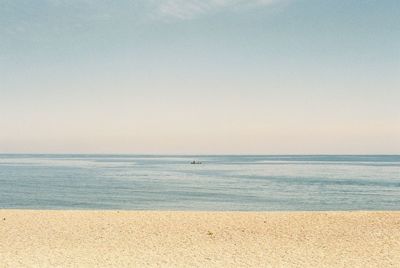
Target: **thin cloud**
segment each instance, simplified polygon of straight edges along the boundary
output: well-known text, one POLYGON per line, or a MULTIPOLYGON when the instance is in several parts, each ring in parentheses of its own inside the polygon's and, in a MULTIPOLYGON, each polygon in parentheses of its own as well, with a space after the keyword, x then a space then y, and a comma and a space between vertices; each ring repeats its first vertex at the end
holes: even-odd
MULTIPOLYGON (((87 0, 38 0, 33 3, 24 1, 8 0, 0 0, 4 2, 0 5, 0 40, 7 39, 2 37, 12 37, 24 39, 35 38, 40 41, 45 40, 53 36, 78 32, 96 28, 96 26, 109 24, 114 26, 144 24, 150 20, 163 21, 189 20, 210 14, 214 14, 223 11, 240 11, 244 9, 258 8, 286 2, 294 0, 141 0, 135 1, 129 0, 109 1, 87 0)), ((0 42, 0 46, 5 42, 0 42)))
POLYGON ((240 8, 247 8, 272 5, 278 2, 282 2, 282 0, 162 0, 155 0, 152 1, 153 15, 154 18, 163 19, 174 19, 185 20, 192 19, 205 14, 216 12, 223 10, 231 9, 232 10, 240 8))

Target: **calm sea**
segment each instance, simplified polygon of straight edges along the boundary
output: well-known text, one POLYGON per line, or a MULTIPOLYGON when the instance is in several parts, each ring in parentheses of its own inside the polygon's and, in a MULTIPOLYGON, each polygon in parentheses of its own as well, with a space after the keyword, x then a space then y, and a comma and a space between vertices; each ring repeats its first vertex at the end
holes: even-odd
POLYGON ((121 209, 144 210, 242 210, 247 211, 270 210, 400 210, 400 156, 235 156, 150 156, 128 155, 0 155, 0 208, 49 209, 121 209), (202 161, 198 166, 190 164, 191 160, 202 161))

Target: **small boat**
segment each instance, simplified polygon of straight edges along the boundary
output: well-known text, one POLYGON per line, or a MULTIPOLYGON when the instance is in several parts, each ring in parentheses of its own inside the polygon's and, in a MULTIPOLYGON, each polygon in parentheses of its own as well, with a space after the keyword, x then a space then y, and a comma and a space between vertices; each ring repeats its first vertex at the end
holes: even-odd
POLYGON ((198 161, 194 161, 190 162, 190 164, 202 164, 202 162, 198 161))

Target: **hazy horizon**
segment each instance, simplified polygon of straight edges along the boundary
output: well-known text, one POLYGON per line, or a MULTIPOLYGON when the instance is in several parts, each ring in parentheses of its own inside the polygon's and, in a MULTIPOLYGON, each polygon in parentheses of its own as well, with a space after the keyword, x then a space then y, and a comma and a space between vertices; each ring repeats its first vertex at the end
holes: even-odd
POLYGON ((266 0, 172 0, 148 1, 40 0, 32 2, 20 0, 5 0, 0 7, 0 153, 166 154, 171 155, 219 154, 294 155, 307 154, 380 154, 399 155, 400 150, 400 2, 393 0, 376 1, 266 0))

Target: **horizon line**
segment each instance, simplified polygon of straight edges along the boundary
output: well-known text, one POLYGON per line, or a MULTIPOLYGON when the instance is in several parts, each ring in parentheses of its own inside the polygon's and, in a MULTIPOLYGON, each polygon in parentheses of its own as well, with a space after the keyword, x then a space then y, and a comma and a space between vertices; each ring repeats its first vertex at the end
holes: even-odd
POLYGON ((169 153, 160 154, 154 153, 47 153, 43 152, 37 153, 18 153, 20 152, 12 153, 6 153, 0 152, 0 155, 95 155, 110 155, 133 156, 400 156, 400 153, 393 154, 377 153, 356 154, 348 153, 339 154, 337 153, 332 154, 328 153, 308 153, 278 154, 280 153, 274 154, 259 154, 239 153, 227 154, 229 153, 223 154, 225 153, 219 154, 206 154, 202 153, 198 154, 194 153, 186 154, 175 153, 177 154, 169 153))

